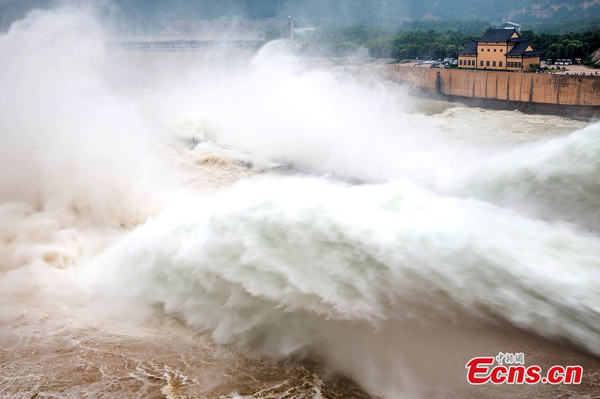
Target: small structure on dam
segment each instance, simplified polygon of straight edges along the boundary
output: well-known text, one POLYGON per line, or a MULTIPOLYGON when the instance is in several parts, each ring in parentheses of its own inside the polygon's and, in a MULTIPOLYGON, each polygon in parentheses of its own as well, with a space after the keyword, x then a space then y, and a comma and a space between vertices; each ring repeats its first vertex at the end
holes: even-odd
POLYGON ((546 53, 546 50, 534 50, 530 43, 530 39, 522 37, 516 29, 489 29, 484 36, 477 40, 472 40, 463 50, 457 51, 459 68, 487 69, 515 71, 530 69, 532 65, 539 64, 541 56, 546 53))

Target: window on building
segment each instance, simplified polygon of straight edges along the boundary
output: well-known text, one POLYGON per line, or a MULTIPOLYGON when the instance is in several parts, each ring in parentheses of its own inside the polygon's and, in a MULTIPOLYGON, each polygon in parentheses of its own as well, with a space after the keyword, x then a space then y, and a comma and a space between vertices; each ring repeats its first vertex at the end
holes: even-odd
POLYGON ((503 49, 500 49, 500 52, 503 52, 503 49))
POLYGON ((481 48, 482 53, 484 50, 484 48, 481 48))
POLYGON ((493 67, 496 67, 496 61, 493 61, 493 67))
POLYGON ((490 49, 488 47, 487 52, 490 52, 490 49))
POLYGON ((502 67, 503 66, 503 62, 501 61, 499 61, 499 67, 502 67))
POLYGON ((490 66, 490 61, 486 61, 486 66, 490 66))
POLYGON ((480 61, 480 66, 483 67, 484 66, 484 62, 482 61, 480 61))
POLYGON ((492 50, 495 52, 496 52, 496 49, 492 50))

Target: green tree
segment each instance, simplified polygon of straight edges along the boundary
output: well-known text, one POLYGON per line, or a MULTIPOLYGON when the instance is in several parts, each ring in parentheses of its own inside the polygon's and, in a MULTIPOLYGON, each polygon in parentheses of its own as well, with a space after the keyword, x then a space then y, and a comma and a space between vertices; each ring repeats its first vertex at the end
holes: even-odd
POLYGON ((448 45, 446 48, 446 57, 451 58, 455 58, 456 56, 455 51, 459 50, 458 46, 454 45, 448 45))

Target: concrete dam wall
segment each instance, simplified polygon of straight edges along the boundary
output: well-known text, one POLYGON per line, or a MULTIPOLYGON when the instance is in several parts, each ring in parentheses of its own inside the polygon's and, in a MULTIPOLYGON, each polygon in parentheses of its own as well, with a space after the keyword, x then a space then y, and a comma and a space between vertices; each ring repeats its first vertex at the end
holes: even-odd
POLYGON ((504 71, 424 68, 417 68, 394 66, 385 66, 385 75, 396 81, 413 85, 423 92, 442 95, 453 101, 460 101, 476 105, 508 109, 515 109, 588 117, 600 117, 600 77, 579 75, 558 75, 527 73, 519 73, 504 71))

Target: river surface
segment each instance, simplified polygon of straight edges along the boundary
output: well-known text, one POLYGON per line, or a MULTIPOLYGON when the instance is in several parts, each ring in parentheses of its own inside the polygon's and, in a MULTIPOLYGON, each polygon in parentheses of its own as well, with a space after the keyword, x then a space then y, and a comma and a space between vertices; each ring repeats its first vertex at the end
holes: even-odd
POLYGON ((516 111, 492 111, 411 97, 405 87, 380 79, 368 59, 301 58, 287 42, 271 42, 258 51, 128 51, 105 44, 115 42, 92 17, 73 9, 32 14, 0 37, 0 226, 0 396, 10 398, 497 398, 600 397, 600 124, 554 116, 527 115, 516 111), (581 384, 468 384, 466 364, 474 357, 494 357, 500 353, 523 354, 524 366, 582 366, 581 384))

